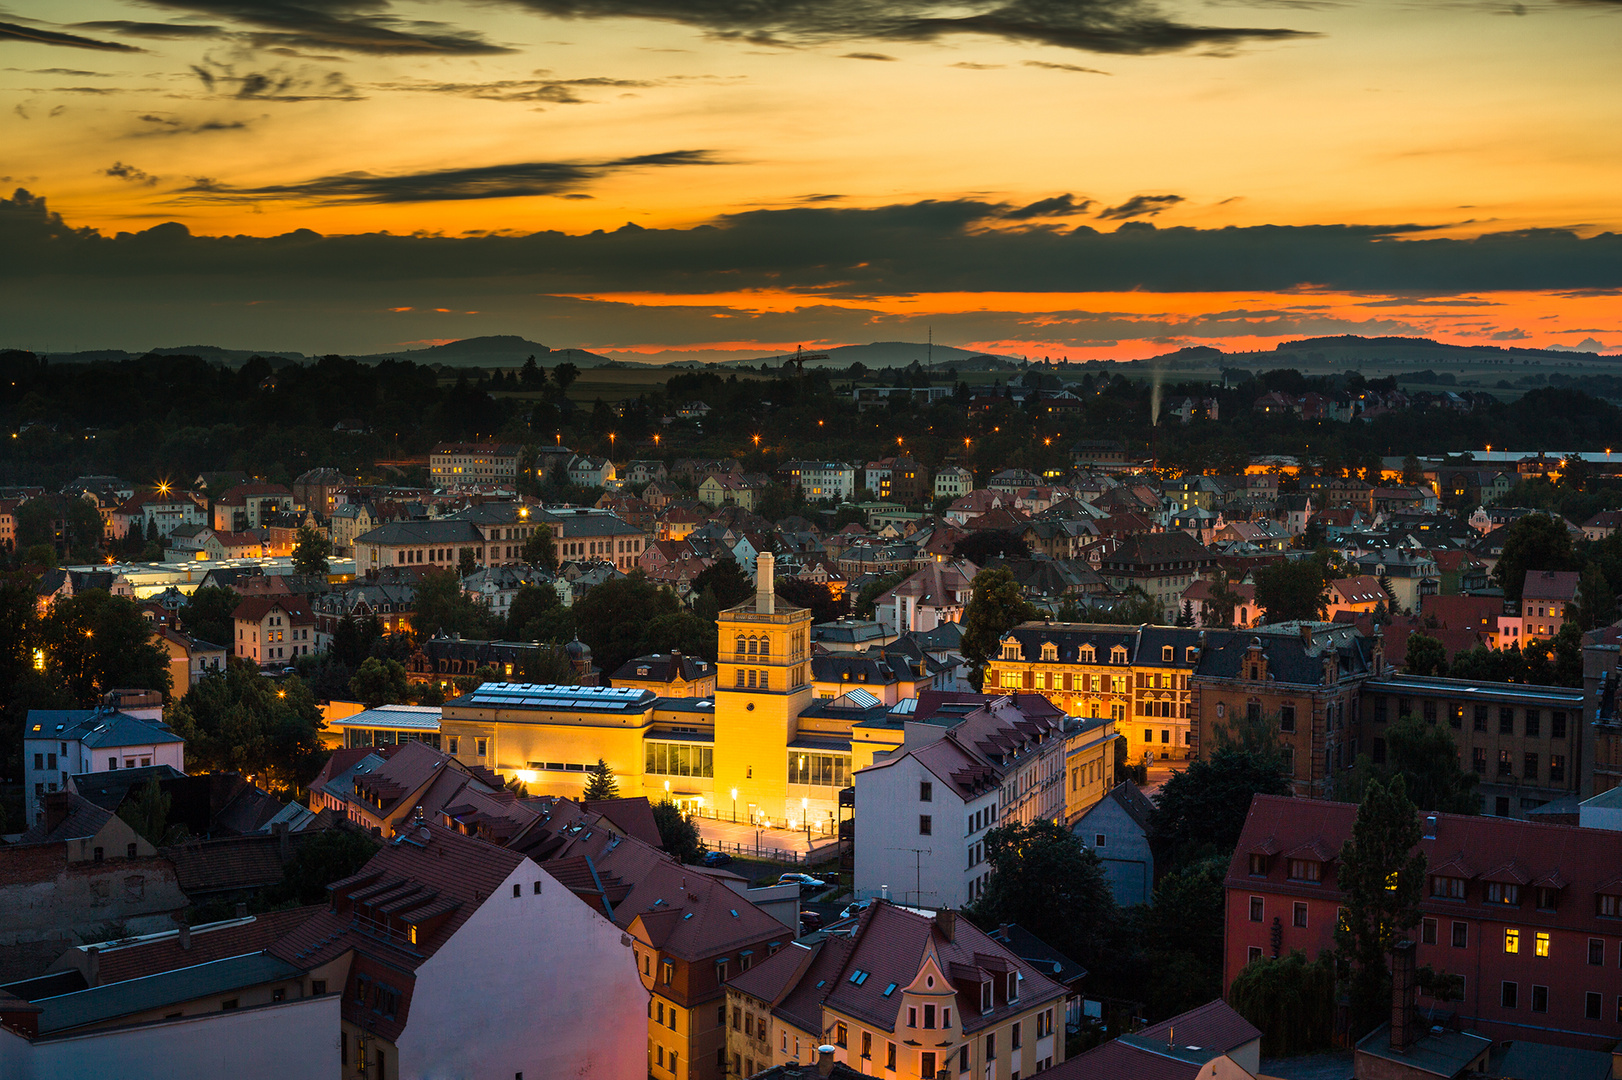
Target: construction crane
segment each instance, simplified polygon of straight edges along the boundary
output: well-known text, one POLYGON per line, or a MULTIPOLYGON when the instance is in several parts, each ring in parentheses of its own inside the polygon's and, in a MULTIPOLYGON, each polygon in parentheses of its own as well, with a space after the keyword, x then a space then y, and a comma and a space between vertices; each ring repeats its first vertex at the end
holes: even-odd
POLYGON ((797 346, 795 355, 785 359, 785 366, 794 365, 798 376, 803 377, 804 373, 804 362, 808 360, 830 360, 829 354, 818 352, 805 352, 802 346, 797 346))

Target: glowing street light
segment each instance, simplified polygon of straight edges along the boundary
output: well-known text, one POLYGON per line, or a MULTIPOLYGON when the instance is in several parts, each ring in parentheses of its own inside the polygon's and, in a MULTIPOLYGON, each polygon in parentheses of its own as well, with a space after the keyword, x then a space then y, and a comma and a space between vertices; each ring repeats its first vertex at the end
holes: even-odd
POLYGON ((736 806, 738 798, 738 789, 733 787, 730 793, 733 804, 732 821, 736 824, 736 806))
POLYGON ((802 797, 801 801, 802 805, 802 816, 805 826, 807 836, 808 850, 808 855, 811 838, 811 831, 808 807, 808 798, 802 797))

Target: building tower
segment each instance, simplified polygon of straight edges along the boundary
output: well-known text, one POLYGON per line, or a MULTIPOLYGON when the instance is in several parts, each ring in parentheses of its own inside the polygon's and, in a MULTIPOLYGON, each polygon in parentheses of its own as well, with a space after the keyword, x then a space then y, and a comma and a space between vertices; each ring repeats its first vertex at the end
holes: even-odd
POLYGON ((827 807, 802 805, 801 798, 789 799, 789 749, 797 734, 798 715, 811 701, 813 691, 809 661, 810 611, 775 599, 773 555, 765 552, 757 557, 757 588, 753 598, 718 614, 718 677, 715 704, 714 798, 717 817, 804 828, 808 812, 814 822, 825 816, 827 807))

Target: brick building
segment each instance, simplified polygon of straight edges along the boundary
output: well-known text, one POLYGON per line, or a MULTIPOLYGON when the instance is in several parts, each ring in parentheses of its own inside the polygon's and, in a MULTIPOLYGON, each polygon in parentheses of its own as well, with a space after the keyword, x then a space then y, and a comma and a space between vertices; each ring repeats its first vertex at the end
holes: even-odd
MULTIPOLYGON (((1413 931, 1418 963, 1463 979, 1463 999, 1443 1004, 1420 996, 1419 1003, 1456 1013, 1461 1024, 1497 1039, 1519 1039, 1591 1049, 1610 1049, 1622 1026, 1622 832, 1496 818, 1422 813, 1420 850, 1428 859, 1421 922, 1413 931)), ((1356 805, 1256 795, 1226 877, 1224 988, 1252 960, 1300 951, 1311 957, 1334 946, 1333 936, 1343 898, 1335 882, 1340 853, 1354 826, 1356 805)))

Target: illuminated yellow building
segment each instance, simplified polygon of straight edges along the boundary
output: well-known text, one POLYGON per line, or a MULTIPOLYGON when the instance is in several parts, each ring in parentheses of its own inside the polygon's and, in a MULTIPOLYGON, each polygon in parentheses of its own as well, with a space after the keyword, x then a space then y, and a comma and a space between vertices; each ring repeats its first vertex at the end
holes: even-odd
POLYGON ((986 693, 1024 691, 1042 694, 1071 716, 1115 719, 1117 731, 1128 739, 1129 758, 1136 762, 1152 751, 1156 759, 1182 760, 1190 756, 1189 680, 1198 658, 1202 632, 1196 629, 1162 626, 1125 626, 1031 622, 1013 628, 1003 637, 998 654, 987 665, 984 684, 986 693))

